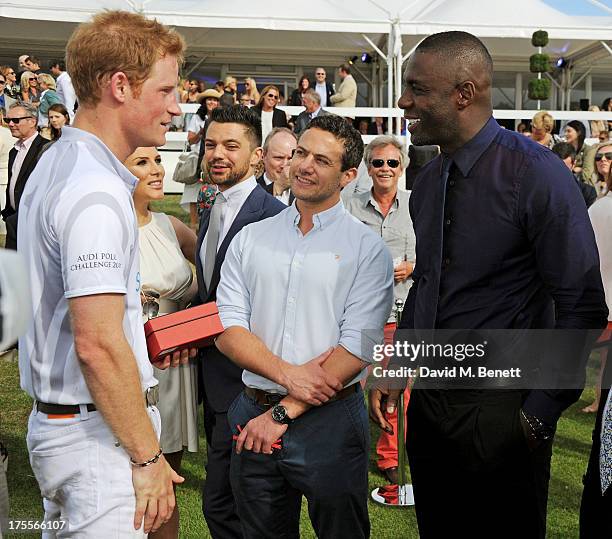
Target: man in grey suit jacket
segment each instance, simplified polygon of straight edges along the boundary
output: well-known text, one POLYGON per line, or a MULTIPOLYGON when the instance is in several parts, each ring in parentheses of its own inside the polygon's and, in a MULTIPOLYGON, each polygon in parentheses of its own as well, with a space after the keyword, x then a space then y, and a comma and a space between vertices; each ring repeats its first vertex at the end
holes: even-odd
POLYGON ((330 114, 330 113, 322 109, 320 96, 314 89, 310 88, 304 93, 303 100, 305 110, 297 116, 294 129, 294 132, 298 135, 305 130, 310 120, 318 116, 322 116, 330 114))

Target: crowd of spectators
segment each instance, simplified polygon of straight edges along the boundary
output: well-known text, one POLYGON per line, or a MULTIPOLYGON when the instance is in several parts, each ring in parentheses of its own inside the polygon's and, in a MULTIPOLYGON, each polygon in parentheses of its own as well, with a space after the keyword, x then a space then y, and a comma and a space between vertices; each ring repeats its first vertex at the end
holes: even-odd
MULTIPOLYGON (((530 122, 521 121, 517 126, 516 130, 535 141, 553 150, 562 142, 567 143, 571 148, 564 146, 558 155, 563 156, 568 159, 572 153, 571 169, 579 182, 584 193, 583 184, 594 187, 598 197, 605 195, 608 191, 605 179, 608 175, 612 159, 612 141, 610 137, 612 130, 612 121, 596 120, 587 121, 575 120, 562 123, 556 121, 548 111, 540 111, 535 114, 530 122)), ((593 106, 589 107, 589 112, 612 111, 612 98, 606 98, 601 107, 593 106)))

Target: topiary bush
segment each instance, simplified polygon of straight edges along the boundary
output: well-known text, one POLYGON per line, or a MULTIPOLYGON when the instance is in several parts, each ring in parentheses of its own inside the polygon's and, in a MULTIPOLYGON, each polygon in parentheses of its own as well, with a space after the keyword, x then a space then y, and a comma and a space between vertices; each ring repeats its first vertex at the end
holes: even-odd
POLYGON ((548 45, 549 40, 547 31, 539 30, 532 33, 532 45, 536 47, 544 47, 548 45))
POLYGON ((550 71, 551 60, 549 55, 544 53, 540 54, 539 53, 531 56, 529 60, 530 60, 530 71, 533 73, 544 73, 550 71))
POLYGON ((534 100, 547 100, 550 96, 552 86, 551 81, 547 78, 540 79, 534 79, 529 81, 528 88, 528 95, 529 99, 534 100))

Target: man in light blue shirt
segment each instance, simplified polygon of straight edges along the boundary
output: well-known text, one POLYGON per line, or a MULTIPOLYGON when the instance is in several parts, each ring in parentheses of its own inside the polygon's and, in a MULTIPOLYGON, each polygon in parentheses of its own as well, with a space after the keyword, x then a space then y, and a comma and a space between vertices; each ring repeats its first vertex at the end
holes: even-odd
POLYGON ((230 476, 245 538, 298 533, 301 494, 307 496, 312 523, 318 537, 368 537, 370 529, 367 508, 367 479, 369 431, 360 380, 365 376, 373 345, 382 343, 384 326, 393 302, 393 270, 391 256, 380 238, 346 211, 340 199, 340 189, 354 178, 364 150, 360 135, 340 117, 330 115, 314 118, 300 138, 290 167, 291 187, 297 203, 272 218, 245 227, 234 239, 225 258, 216 300, 225 331, 217 340, 217 348, 241 367, 246 390, 232 403, 227 416, 236 437, 236 452, 232 454, 230 476))

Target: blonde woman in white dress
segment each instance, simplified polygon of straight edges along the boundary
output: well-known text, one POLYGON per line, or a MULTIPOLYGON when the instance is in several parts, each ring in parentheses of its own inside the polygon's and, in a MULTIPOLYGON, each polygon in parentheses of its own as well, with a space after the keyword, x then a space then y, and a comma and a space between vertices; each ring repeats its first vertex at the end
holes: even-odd
MULTIPOLYGON (((139 180, 133 196, 139 229, 140 264, 141 286, 143 292, 153 292, 159 295, 159 315, 168 314, 183 308, 197 290, 189 262, 193 263, 196 249, 196 235, 189 227, 173 216, 150 211, 149 204, 164 197, 163 188, 164 169, 161 163, 161 158, 156 148, 146 148, 140 147, 126 159, 125 165, 139 180)), ((198 452, 197 405, 197 369, 194 363, 163 370, 155 369, 155 376, 159 381, 160 400, 158 406, 162 421, 162 427, 160 443, 166 459, 176 472, 180 473, 183 448, 191 452, 198 452)), ((148 534, 150 538, 178 538, 179 511, 177 505, 171 519, 156 532, 148 534)), ((148 318, 143 314, 144 322, 148 318)))

